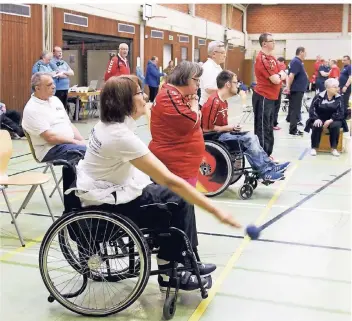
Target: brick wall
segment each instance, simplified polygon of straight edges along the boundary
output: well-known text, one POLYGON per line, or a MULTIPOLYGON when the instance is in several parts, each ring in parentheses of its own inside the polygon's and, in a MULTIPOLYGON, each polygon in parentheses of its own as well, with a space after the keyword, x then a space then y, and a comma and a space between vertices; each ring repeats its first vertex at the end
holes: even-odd
POLYGON ((243 12, 240 10, 236 8, 235 8, 231 5, 230 4, 227 8, 227 15, 228 27, 242 32, 243 30, 243 12))
POLYGON ((215 23, 220 24, 221 24, 222 6, 221 4, 196 4, 195 7, 195 12, 196 16, 215 23))
POLYGON ((160 4, 160 5, 177 11, 181 11, 180 12, 188 14, 189 10, 189 5, 187 4, 160 4))
POLYGON ((261 33, 265 32, 280 33, 289 33, 338 32, 342 32, 342 22, 343 4, 325 4, 293 5, 289 4, 281 5, 254 5, 250 4, 248 8, 247 25, 247 29, 248 33, 261 33))

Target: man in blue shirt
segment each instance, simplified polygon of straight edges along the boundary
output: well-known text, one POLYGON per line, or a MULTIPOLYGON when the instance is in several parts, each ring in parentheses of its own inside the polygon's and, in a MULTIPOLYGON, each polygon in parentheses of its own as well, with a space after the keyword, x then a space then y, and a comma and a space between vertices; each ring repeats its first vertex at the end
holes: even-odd
POLYGON ((341 93, 343 97, 345 112, 345 116, 347 116, 347 112, 349 99, 351 94, 351 61, 350 56, 347 55, 343 56, 342 62, 344 66, 341 71, 339 79, 339 86, 341 90, 341 93))
POLYGON ((289 117, 290 123, 289 134, 294 136, 298 136, 303 135, 302 131, 298 130, 297 126, 301 110, 302 101, 304 93, 307 89, 308 83, 308 78, 307 74, 305 70, 303 61, 306 56, 306 52, 304 47, 298 47, 296 50, 296 55, 290 63, 289 66, 289 76, 287 80, 287 89, 290 95, 289 98, 289 117))
POLYGON ((70 87, 70 82, 69 77, 74 75, 73 71, 70 67, 62 58, 62 50, 59 46, 55 46, 53 53, 53 59, 51 60, 51 64, 56 66, 57 75, 54 79, 56 88, 55 96, 59 98, 64 106, 67 111, 67 105, 68 91, 70 87))

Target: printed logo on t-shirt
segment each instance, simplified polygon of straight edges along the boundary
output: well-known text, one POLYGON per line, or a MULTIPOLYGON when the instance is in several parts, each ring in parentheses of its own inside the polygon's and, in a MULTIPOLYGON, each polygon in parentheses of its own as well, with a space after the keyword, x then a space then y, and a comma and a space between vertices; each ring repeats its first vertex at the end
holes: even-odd
POLYGON ((99 154, 102 144, 100 140, 96 137, 96 133, 94 128, 93 128, 90 135, 89 139, 89 143, 88 144, 91 149, 97 154, 99 154))

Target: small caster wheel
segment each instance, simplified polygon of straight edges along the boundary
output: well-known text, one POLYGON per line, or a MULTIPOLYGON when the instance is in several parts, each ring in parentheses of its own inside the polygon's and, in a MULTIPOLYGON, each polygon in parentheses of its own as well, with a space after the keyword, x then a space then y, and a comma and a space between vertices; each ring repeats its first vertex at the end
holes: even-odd
POLYGON ((250 199, 253 193, 253 187, 249 184, 245 184, 241 186, 241 187, 238 191, 239 197, 244 200, 250 199))
POLYGON ((163 316, 165 320, 169 320, 172 319, 175 313, 176 309, 176 297, 174 296, 170 296, 165 299, 165 300, 163 308, 163 316))
POLYGON ((258 185, 258 183, 256 179, 252 179, 254 180, 251 180, 250 184, 252 187, 254 191, 257 187, 258 185))
POLYGON ((51 303, 53 303, 55 301, 54 297, 50 295, 48 298, 48 302, 51 303))

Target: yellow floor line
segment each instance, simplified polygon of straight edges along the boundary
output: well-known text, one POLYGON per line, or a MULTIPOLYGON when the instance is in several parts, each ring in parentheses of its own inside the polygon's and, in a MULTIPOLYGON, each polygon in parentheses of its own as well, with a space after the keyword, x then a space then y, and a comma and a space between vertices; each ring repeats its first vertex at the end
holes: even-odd
POLYGON ((19 247, 16 249, 1 256, 0 257, 0 262, 3 261, 7 261, 13 257, 17 254, 22 252, 27 249, 32 247, 42 241, 43 236, 41 236, 36 238, 35 238, 32 242, 26 243, 25 247, 19 247))
MULTIPOLYGON (((198 321, 202 316, 209 305, 214 298, 217 292, 219 291, 222 284, 226 278, 230 273, 243 252, 246 247, 250 243, 250 239, 247 235, 243 240, 230 259, 223 270, 210 291, 207 299, 201 301, 201 302, 188 320, 189 321, 198 321)), ((299 161, 297 160, 291 171, 286 175, 286 179, 282 182, 273 196, 255 223, 258 227, 265 219, 269 213, 272 207, 275 203, 284 189, 287 185, 289 180, 293 173, 298 167, 299 161)))

